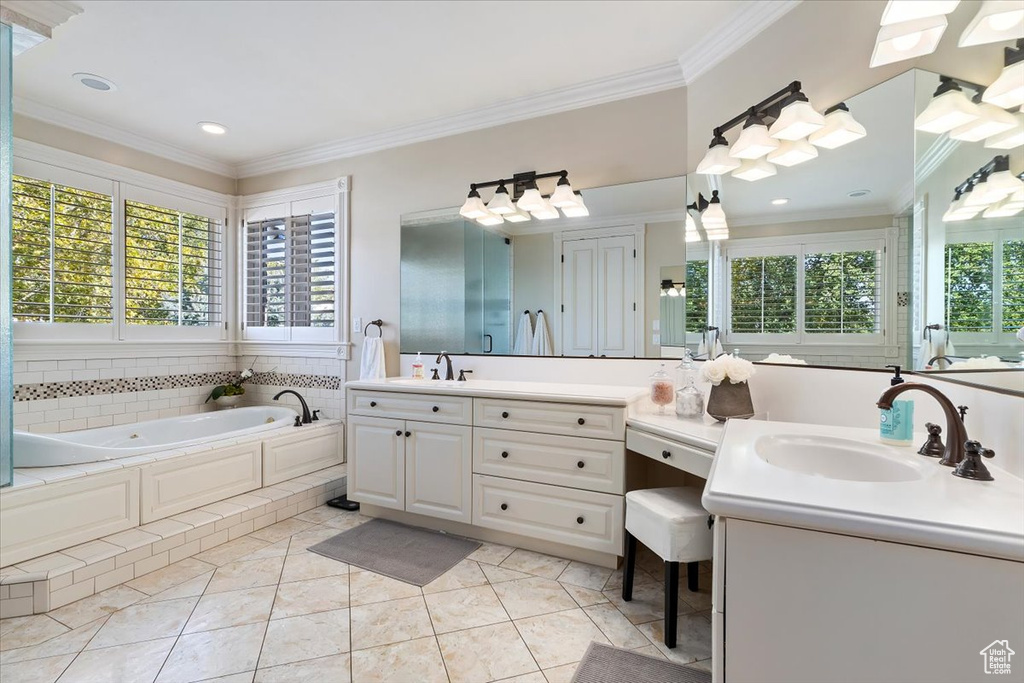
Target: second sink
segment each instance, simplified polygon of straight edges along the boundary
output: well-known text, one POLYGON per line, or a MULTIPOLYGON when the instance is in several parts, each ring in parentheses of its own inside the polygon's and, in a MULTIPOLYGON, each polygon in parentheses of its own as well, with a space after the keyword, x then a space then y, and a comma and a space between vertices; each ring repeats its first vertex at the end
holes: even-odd
MULTIPOLYGON (((880 446, 835 437, 789 434, 760 436, 754 443, 754 450, 760 459, 773 466, 812 476, 851 481, 894 482, 911 481, 923 478, 921 469, 911 464, 893 460, 888 450, 880 446)), ((909 449, 906 455, 911 456, 909 449)))

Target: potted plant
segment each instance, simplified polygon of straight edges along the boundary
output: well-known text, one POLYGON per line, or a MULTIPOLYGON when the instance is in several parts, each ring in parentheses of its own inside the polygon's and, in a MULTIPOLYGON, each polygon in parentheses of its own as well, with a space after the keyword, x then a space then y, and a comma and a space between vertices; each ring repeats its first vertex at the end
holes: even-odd
POLYGON ((756 371, 752 362, 735 356, 723 355, 715 359, 704 362, 701 370, 702 376, 712 384, 706 412, 720 422, 724 422, 729 418, 751 418, 754 413, 748 382, 747 381, 756 371))
POLYGON ((245 388, 241 385, 255 375, 253 368, 257 359, 255 357, 250 367, 243 370, 236 381, 214 387, 211 391, 205 402, 214 401, 218 407, 229 408, 237 406, 240 402, 245 392, 245 388))

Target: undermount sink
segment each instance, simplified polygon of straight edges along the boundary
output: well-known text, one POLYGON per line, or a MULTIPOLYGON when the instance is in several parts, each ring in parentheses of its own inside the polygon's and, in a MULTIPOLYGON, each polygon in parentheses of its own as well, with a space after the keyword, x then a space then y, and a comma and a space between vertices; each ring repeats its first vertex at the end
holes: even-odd
MULTIPOLYGON (((885 482, 902 482, 922 479, 922 469, 913 465, 893 460, 886 450, 868 443, 833 437, 790 434, 760 436, 754 443, 754 449, 759 458, 773 466, 811 476, 850 481, 885 482)), ((911 457, 912 451, 907 450, 907 455, 911 457)))
POLYGON ((438 388, 443 387, 449 387, 466 386, 468 380, 460 382, 456 380, 424 380, 408 378, 401 378, 397 379, 390 379, 387 383, 403 386, 418 386, 438 388))

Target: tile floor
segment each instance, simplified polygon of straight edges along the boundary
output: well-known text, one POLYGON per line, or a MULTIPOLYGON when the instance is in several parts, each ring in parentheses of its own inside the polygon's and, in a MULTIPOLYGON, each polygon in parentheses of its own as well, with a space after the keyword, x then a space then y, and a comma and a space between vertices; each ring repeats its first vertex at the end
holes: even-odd
POLYGON ((401 683, 568 682, 591 640, 711 668, 710 574, 701 577, 702 592, 680 590, 678 647, 670 652, 662 643, 663 587, 660 559, 641 552, 633 602, 621 601, 621 572, 489 543, 423 589, 307 552, 307 547, 369 519, 322 506, 49 613, 0 621, 0 679, 5 683, 130 683, 216 681, 223 683, 390 681, 401 683))

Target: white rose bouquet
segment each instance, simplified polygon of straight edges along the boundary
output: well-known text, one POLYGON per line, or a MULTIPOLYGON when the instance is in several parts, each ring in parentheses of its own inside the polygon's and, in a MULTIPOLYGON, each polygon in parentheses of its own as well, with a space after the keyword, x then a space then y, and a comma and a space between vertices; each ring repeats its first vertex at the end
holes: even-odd
POLYGON ((701 369, 702 378, 717 386, 726 378, 735 384, 745 382, 756 373, 756 369, 752 362, 744 359, 728 355, 723 355, 716 359, 704 362, 701 369))

